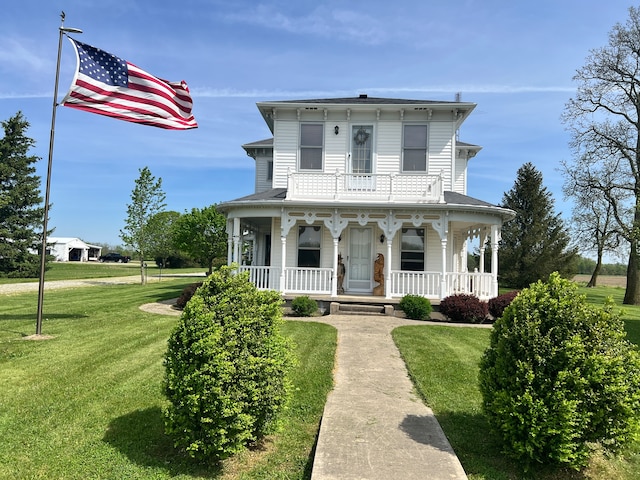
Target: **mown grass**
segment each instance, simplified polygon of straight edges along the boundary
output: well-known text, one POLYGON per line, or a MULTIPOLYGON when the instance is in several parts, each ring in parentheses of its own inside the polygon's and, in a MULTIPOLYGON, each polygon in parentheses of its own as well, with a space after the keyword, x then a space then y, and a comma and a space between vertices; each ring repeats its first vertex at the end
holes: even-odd
MULTIPOLYGON (((393 337, 401 352, 417 390, 428 405, 432 408, 471 480, 554 479, 630 480, 640 478, 640 442, 632 445, 624 455, 614 458, 595 457, 589 468, 582 472, 559 470, 543 466, 526 473, 501 452, 501 446, 498 437, 491 433, 481 405, 482 400, 478 384, 479 363, 482 355, 489 343, 491 329, 435 326, 407 326, 393 330, 393 337)), ((625 289, 613 287, 598 287, 589 289, 580 289, 590 302, 601 306, 610 295, 620 307, 625 289)), ((628 340, 640 345, 640 307, 624 305, 623 314, 628 340)))
MULTIPOLYGON (((140 275, 140 262, 133 261, 125 264, 119 263, 79 262, 51 262, 45 274, 45 281, 79 279, 84 279, 114 277, 140 275)), ((177 273, 204 273, 207 269, 202 267, 195 268, 173 269, 160 269, 152 262, 148 262, 147 267, 147 276, 153 276, 162 275, 168 277, 177 273)), ((27 282, 37 282, 39 278, 4 278, 0 277, 0 284, 18 283, 27 282)))
POLYGON ((315 323, 286 322, 283 332, 294 339, 299 362, 293 380, 296 387, 295 396, 285 416, 283 430, 249 451, 219 465, 198 464, 175 450, 163 431, 162 408, 165 401, 161 389, 163 371, 162 362, 169 334, 178 317, 145 313, 138 308, 141 304, 175 297, 193 279, 167 281, 141 285, 116 285, 52 291, 45 296, 43 334, 53 336, 50 340, 31 341, 23 339, 34 331, 37 294, 0 296, 0 479, 111 479, 282 478, 301 479, 310 477, 310 460, 326 395, 331 387, 336 334, 332 327, 315 323))

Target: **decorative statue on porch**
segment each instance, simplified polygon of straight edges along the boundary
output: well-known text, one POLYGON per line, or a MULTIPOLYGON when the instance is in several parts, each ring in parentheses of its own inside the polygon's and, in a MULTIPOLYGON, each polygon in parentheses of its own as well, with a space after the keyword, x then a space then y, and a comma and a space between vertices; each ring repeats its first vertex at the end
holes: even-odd
POLYGON ((340 254, 338 255, 337 276, 337 292, 338 294, 342 294, 344 293, 344 289, 343 284, 345 273, 345 267, 342 259, 342 255, 340 254))
POLYGON ((378 296, 384 296, 384 254, 378 254, 376 259, 374 263, 374 281, 379 283, 374 287, 373 291, 373 295, 378 296))

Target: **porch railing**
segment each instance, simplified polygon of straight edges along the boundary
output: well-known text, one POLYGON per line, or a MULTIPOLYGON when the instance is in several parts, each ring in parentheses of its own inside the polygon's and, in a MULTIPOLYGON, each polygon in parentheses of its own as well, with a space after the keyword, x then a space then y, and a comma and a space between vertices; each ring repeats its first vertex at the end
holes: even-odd
POLYGON ((446 277, 448 295, 459 293, 471 294, 481 299, 487 299, 492 297, 492 286, 493 284, 491 274, 473 272, 475 273, 448 273, 446 277))
POLYGON ((402 201, 425 202, 444 202, 443 195, 443 180, 442 175, 404 174, 369 174, 327 173, 311 173, 289 172, 288 179, 287 199, 294 200, 299 199, 310 200, 333 200, 337 201, 357 199, 361 201, 402 201))
POLYGON ((309 293, 322 294, 330 294, 331 290, 332 268, 312 268, 292 267, 290 268, 285 268, 285 293, 298 293, 305 294, 309 293))
MULTIPOLYGON (((442 280, 442 272, 391 271, 390 293, 391 297, 401 297, 408 294, 424 296, 431 299, 436 299, 458 293, 472 294, 483 300, 493 297, 493 280, 490 273, 445 273, 445 285, 446 291, 441 296, 442 280)), ((313 268, 291 267, 285 269, 285 292, 296 294, 331 294, 332 268, 313 268)), ((267 266, 240 266, 238 271, 248 271, 250 280, 259 289, 270 289, 282 292, 280 281, 280 268, 267 266)))
POLYGON ((280 290, 280 268, 268 266, 248 266, 244 265, 239 267, 240 272, 248 271, 250 280, 258 289, 263 290, 271 289, 278 291, 280 290))
POLYGON ((439 298, 441 287, 441 273, 437 272, 392 271, 391 272, 391 297, 403 296, 408 294, 425 296, 429 298, 439 298))

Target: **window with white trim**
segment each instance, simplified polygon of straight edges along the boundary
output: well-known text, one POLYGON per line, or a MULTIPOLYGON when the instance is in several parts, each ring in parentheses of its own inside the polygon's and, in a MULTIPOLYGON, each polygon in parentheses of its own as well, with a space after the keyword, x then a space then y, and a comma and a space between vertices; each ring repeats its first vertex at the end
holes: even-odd
POLYGON ((299 170, 322 170, 323 166, 323 140, 324 124, 310 124, 304 123, 300 125, 300 149, 299 170))
POLYGON ((297 266, 302 267, 320 267, 321 232, 321 226, 299 226, 298 233, 298 257, 297 266))
POLYGON ((425 254, 425 228, 402 228, 401 251, 401 270, 406 271, 424 271, 425 263, 424 264, 425 254))
POLYGON ((403 138, 402 169, 403 172, 427 172, 427 141, 428 137, 426 124, 405 124, 403 127, 403 138))

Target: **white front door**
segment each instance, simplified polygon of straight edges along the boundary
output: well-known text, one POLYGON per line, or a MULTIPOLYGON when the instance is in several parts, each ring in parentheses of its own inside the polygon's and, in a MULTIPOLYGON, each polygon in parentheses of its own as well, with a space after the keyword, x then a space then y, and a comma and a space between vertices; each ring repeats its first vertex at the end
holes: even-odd
POLYGON ((371 292, 371 284, 373 264, 372 263, 372 229, 368 227, 352 227, 349 231, 349 247, 348 270, 348 277, 347 290, 354 292, 371 292))

